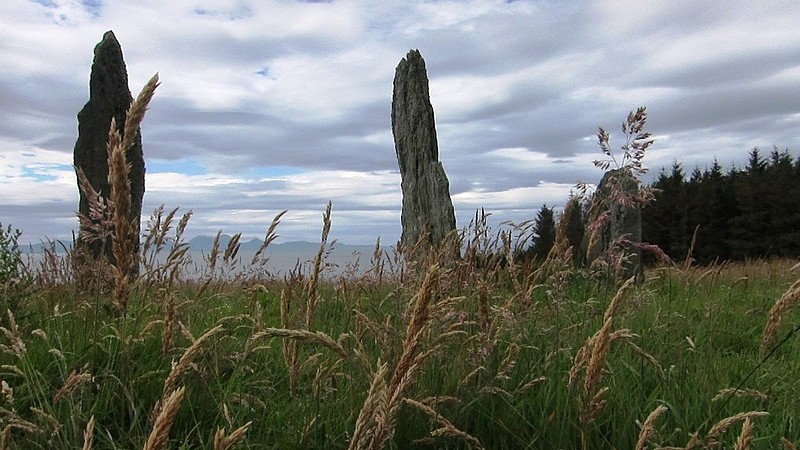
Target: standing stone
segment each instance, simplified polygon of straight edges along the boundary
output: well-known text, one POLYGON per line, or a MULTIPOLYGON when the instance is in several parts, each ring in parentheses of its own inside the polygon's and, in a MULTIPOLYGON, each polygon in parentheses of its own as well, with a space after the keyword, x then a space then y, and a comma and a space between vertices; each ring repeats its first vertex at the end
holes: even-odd
MULTIPOLYGON (((112 30, 104 34, 102 41, 95 46, 90 78, 90 99, 78 114, 78 137, 74 150, 74 166, 82 169, 93 187, 101 193, 104 198, 108 199, 110 195, 110 186, 108 180, 108 162, 107 145, 111 119, 115 118, 120 134, 124 133, 124 125, 128 110, 133 100, 128 85, 128 78, 121 47, 112 30)), ((138 129, 132 146, 126 151, 127 162, 131 165, 129 176, 131 187, 131 205, 129 218, 136 228, 137 240, 139 233, 139 224, 145 187, 145 169, 141 137, 138 129)), ((111 243, 107 241, 104 249, 102 242, 86 243, 94 257, 104 254, 111 258, 111 243)), ((89 211, 87 198, 80 190, 79 213, 88 217, 89 211)), ((138 252, 138 240, 135 247, 138 252)))
POLYGON ((418 50, 411 50, 397 66, 393 86, 392 115, 392 128, 400 172, 403 198, 401 221, 402 226, 401 249, 411 250, 422 236, 426 236, 431 245, 438 246, 447 234, 456 229, 454 210, 449 191, 449 183, 439 158, 433 108, 430 102, 429 87, 425 63, 418 50))
POLYGON ((600 214, 608 213, 604 226, 597 228, 589 240, 588 249, 588 261, 594 261, 610 250, 622 251, 616 256, 625 258, 619 264, 618 278, 625 279, 635 275, 638 279, 643 275, 642 258, 642 249, 634 245, 642 242, 642 217, 640 204, 634 200, 639 188, 638 183, 631 174, 623 169, 615 169, 605 173, 599 184, 593 200, 591 220, 596 220, 600 214))

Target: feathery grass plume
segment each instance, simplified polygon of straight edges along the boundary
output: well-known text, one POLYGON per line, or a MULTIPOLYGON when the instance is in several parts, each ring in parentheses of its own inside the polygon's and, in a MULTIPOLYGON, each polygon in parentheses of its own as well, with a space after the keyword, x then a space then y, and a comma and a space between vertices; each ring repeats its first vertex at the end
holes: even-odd
POLYGON ((69 374, 64 384, 54 395, 53 400, 53 404, 57 403, 62 399, 70 396, 83 384, 91 381, 93 377, 88 371, 88 363, 80 371, 74 370, 69 374))
POLYGON ((719 391, 711 400, 713 402, 726 398, 730 396, 737 397, 743 397, 752 398, 764 402, 768 400, 768 396, 764 393, 760 391, 753 389, 724 388, 719 391))
MULTIPOLYGON (((299 346, 297 341, 293 340, 282 340, 282 352, 288 372, 288 384, 290 396, 294 396, 295 390, 300 368, 299 355, 299 346)), ((281 323, 284 329, 291 329, 290 306, 290 301, 285 289, 281 289, 280 315, 281 323)))
POLYGON ((161 450, 165 448, 168 438, 170 429, 173 423, 179 409, 184 396, 185 391, 185 387, 180 387, 169 394, 164 400, 163 406, 160 410, 155 420, 153 428, 142 450, 161 450))
POLYGON ((375 245, 371 259, 371 266, 367 273, 371 273, 374 279, 379 285, 382 283, 384 272, 384 252, 381 247, 381 240, 379 236, 376 240, 375 245))
POLYGON ((143 119, 148 106, 156 90, 160 83, 158 73, 155 73, 148 81, 142 89, 137 97, 130 107, 127 113, 124 129, 124 139, 122 142, 122 148, 125 152, 134 144, 135 138, 138 134, 140 125, 143 119))
POLYGON ((189 210, 180 219, 175 229, 175 235, 170 250, 163 268, 166 280, 170 286, 179 278, 181 268, 188 262, 189 244, 183 241, 183 236, 189 221, 193 215, 193 211, 189 210))
POLYGON ((224 428, 218 428, 214 436, 214 450, 230 450, 238 441, 242 439, 252 423, 251 421, 231 432, 230 434, 226 435, 224 428))
POLYGON ((217 263, 220 251, 220 242, 222 231, 220 228, 217 232, 213 240, 212 246, 207 258, 206 257, 207 269, 212 276, 215 272, 217 263))
POLYGON ((707 434, 705 440, 707 445, 717 441, 715 440, 729 428, 735 424, 750 419, 768 416, 769 412, 759 411, 751 411, 736 414, 736 415, 725 418, 713 425, 707 434))
POLYGON ((343 358, 347 358, 349 353, 343 346, 326 334, 320 331, 315 332, 307 330, 293 329, 266 328, 262 331, 254 334, 251 339, 255 340, 264 337, 278 337, 292 339, 301 342, 317 344, 321 345, 336 353, 343 358))
POLYGON ((786 438, 781 436, 780 441, 784 450, 797 450, 797 446, 790 441, 786 438))
POLYGON ((441 427, 430 432, 430 437, 437 437, 447 436, 461 439, 467 442, 474 449, 479 450, 483 450, 484 448, 478 439, 471 435, 459 429, 449 421, 428 405, 406 397, 403 401, 419 409, 435 420, 441 427))
POLYGON ((6 403, 10 404, 14 404, 14 397, 13 390, 7 382, 6 380, 0 380, 0 394, 4 398, 6 403))
POLYGON ((278 236, 275 232, 278 226, 283 215, 287 213, 287 210, 283 210, 277 214, 273 219, 265 235, 264 240, 260 246, 255 253, 251 261, 251 265, 255 265, 259 260, 262 254, 266 251, 269 246, 278 236))
POLYGON ((776 302, 770 309, 767 322, 764 328, 761 348, 762 352, 766 352, 772 345, 783 316, 793 307, 797 304, 800 299, 800 279, 798 279, 776 302))
POLYGON ((80 224, 79 235, 82 242, 91 243, 99 241, 104 247, 106 242, 113 238, 113 225, 112 214, 107 202, 100 192, 93 187, 81 167, 75 166, 75 169, 78 180, 79 188, 87 200, 88 208, 88 216, 77 213, 80 224))
POLYGON ((145 263, 148 270, 153 270, 157 262, 156 258, 163 248, 167 238, 167 234, 172 227, 172 223, 179 208, 175 208, 170 211, 164 217, 164 205, 162 204, 154 210, 148 221, 145 241, 142 248, 142 254, 145 255, 145 263), (152 247, 152 252, 149 251, 152 247))
POLYGON ((360 450, 367 449, 374 435, 378 413, 381 404, 385 397, 387 386, 385 378, 388 370, 388 364, 382 363, 379 358, 377 365, 377 369, 373 375, 369 390, 359 413, 348 449, 351 450, 360 450))
POLYGON ((114 119, 112 118, 108 138, 108 181, 111 186, 110 204, 114 226, 114 234, 111 240, 111 246, 114 256, 114 300, 123 317, 127 314, 131 283, 131 274, 133 273, 136 247, 137 232, 129 217, 131 204, 131 183, 128 177, 131 167, 125 158, 125 152, 120 144, 120 136, 114 119))
POLYGON ((322 268, 323 257, 327 243, 327 241, 331 226, 331 212, 332 204, 329 200, 327 204, 326 210, 323 216, 323 227, 319 249, 313 261, 313 268, 306 287, 306 328, 310 329, 313 315, 320 298, 317 289, 322 268))
POLYGON ((223 254, 223 262, 226 264, 230 264, 236 257, 238 253, 240 247, 240 243, 241 233, 236 233, 229 241, 223 254))
MULTIPOLYGON (((175 389, 178 380, 183 373, 187 370, 194 359, 198 355, 202 349, 203 344, 213 336, 223 330, 223 326, 220 324, 209 329, 194 341, 183 354, 177 363, 173 367, 165 380, 162 394, 162 398, 169 396, 175 389)), ((156 405, 156 410, 163 409, 158 405, 156 405)))
POLYGON ((377 411, 376 425, 372 439, 369 446, 371 450, 383 449, 394 434, 397 415, 399 411, 406 388, 413 382, 414 376, 431 352, 418 352, 429 321, 431 305, 436 294, 439 275, 439 266, 435 264, 430 267, 422 284, 412 300, 413 310, 407 328, 401 356, 393 372, 387 389, 377 411))
POLYGON ((753 429, 753 424, 751 418, 747 417, 744 421, 741 432, 738 438, 734 448, 736 450, 749 450, 753 439, 752 431, 753 429))
POLYGON ((635 282, 635 277, 631 277, 620 287, 604 313, 604 319, 602 328, 586 343, 590 351, 588 358, 586 369, 586 376, 584 382, 584 395, 587 397, 593 392, 599 382, 602 370, 605 364, 607 354, 611 341, 613 322, 614 317, 625 295, 629 289, 635 282))
POLYGON ((82 450, 92 450, 93 435, 95 420, 93 415, 91 417, 87 424, 83 433, 84 442, 82 450))
POLYGON ((168 292, 166 295, 166 301, 164 305, 163 334, 162 332, 162 354, 167 355, 172 348, 174 331, 177 319, 177 308, 175 302, 174 293, 168 292))
POLYGON ((606 363, 606 357, 611 344, 616 336, 617 339, 626 334, 613 331, 613 319, 622 301, 630 287, 636 282, 636 276, 632 276, 620 287, 604 313, 604 319, 602 327, 578 350, 568 376, 570 385, 574 382, 581 369, 586 365, 586 370, 582 395, 579 396, 579 419, 582 426, 581 433, 582 450, 588 450, 587 428, 602 411, 606 403, 605 397, 608 391, 607 387, 599 388, 602 370, 606 363))
POLYGON ((112 208, 114 231, 112 242, 112 251, 114 258, 114 272, 115 278, 114 301, 123 316, 126 316, 132 279, 138 272, 137 252, 139 227, 138 218, 131 218, 131 187, 129 175, 131 167, 126 158, 126 154, 139 132, 139 128, 148 104, 152 97, 158 84, 158 74, 155 74, 147 83, 137 98, 129 108, 124 126, 124 137, 121 137, 114 118, 112 118, 108 139, 108 180, 111 188, 109 204, 112 208))
POLYGON ((641 427, 637 442, 635 446, 635 450, 645 450, 647 442, 655 431, 654 423, 662 414, 669 409, 663 405, 660 405, 650 413, 641 427))
POLYGON ((27 348, 22 338, 22 335, 17 324, 14 316, 10 309, 7 309, 7 314, 9 321, 9 328, 0 327, 0 330, 8 340, 10 344, 10 347, 6 345, 0 344, 0 350, 8 354, 15 356, 20 359, 24 357, 27 352, 27 348))

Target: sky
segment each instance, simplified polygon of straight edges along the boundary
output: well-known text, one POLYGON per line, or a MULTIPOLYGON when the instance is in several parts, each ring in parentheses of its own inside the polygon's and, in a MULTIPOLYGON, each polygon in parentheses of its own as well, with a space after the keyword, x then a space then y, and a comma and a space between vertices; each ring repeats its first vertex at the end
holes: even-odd
POLYGON ((113 30, 123 49, 133 97, 156 71, 162 80, 141 127, 147 172, 142 227, 158 205, 193 212, 187 235, 242 234, 246 238, 261 238, 277 212, 288 210, 278 229, 282 241, 319 239, 326 203, 333 202, 331 238, 350 244, 396 243, 400 236, 401 190, 390 120, 393 75, 397 65, 410 49, 419 49, 426 61, 442 164, 448 176, 458 227, 466 227, 480 207, 490 214, 493 226, 532 219, 543 204, 560 209, 577 183, 597 183, 603 174, 591 162, 601 157, 596 136, 598 125, 610 131, 613 148, 623 145, 620 125, 629 111, 645 105, 655 142, 644 159, 651 177, 678 160, 688 170, 709 166, 716 157, 723 167, 745 166, 750 149, 789 149, 796 158, 800 144, 800 3, 791 1, 535 1, 394 1, 146 0, 4 0, 0 15, 0 222, 23 230, 22 242, 71 237, 77 226, 78 191, 72 163, 78 112, 87 101, 93 49, 107 30, 113 30))

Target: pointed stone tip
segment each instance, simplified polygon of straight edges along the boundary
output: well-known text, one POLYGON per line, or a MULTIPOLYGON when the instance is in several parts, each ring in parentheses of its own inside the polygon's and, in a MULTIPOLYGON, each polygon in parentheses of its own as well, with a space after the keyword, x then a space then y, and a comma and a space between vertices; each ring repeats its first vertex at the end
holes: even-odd
POLYGON ((413 49, 409 50, 405 58, 408 62, 412 62, 412 60, 423 60, 422 56, 419 50, 417 49, 413 49))
POLYGON ((102 39, 95 47, 94 52, 96 56, 100 51, 100 49, 110 48, 119 49, 121 50, 121 47, 113 31, 109 30, 104 33, 102 39))
POLYGON ((104 33, 102 38, 101 43, 110 42, 118 43, 118 42, 114 33, 113 30, 109 30, 104 33))

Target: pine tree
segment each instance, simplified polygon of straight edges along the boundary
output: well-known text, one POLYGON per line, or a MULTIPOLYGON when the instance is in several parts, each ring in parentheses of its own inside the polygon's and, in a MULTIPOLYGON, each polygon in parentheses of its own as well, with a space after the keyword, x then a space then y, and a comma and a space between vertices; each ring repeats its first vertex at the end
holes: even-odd
POLYGON ((577 196, 571 196, 565 208, 560 220, 559 227, 559 235, 562 235, 566 242, 572 249, 572 261, 575 266, 579 267, 583 266, 585 259, 585 250, 583 247, 583 243, 585 232, 582 207, 580 200, 577 196))
POLYGON ((555 242, 556 235, 555 230, 554 212, 552 208, 548 208, 546 205, 542 205, 535 220, 533 243, 529 249, 529 253, 531 257, 540 261, 546 259, 555 242))

